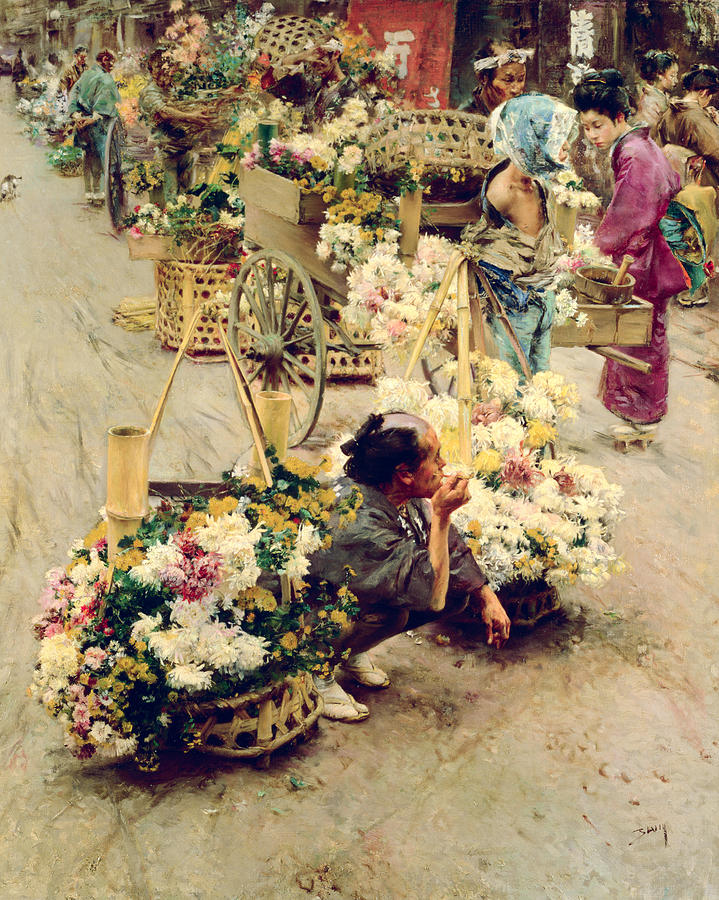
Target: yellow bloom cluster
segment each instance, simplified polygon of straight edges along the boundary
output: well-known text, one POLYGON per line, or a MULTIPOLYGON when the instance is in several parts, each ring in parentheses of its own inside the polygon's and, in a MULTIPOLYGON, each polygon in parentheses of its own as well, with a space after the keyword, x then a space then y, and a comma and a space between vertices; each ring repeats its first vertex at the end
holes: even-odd
POLYGON ((302 479, 317 478, 319 472, 319 468, 304 461, 296 457, 291 456, 286 458, 282 464, 289 472, 302 479))
POLYGON ((297 648, 298 644, 298 640, 296 634, 293 632, 286 632, 280 640, 280 645, 284 648, 291 651, 297 648))
POLYGON ((143 550, 133 546, 125 550, 116 557, 115 564, 116 568, 123 571, 127 571, 135 566, 139 565, 145 560, 145 554, 143 550))
POLYGON ((231 513, 237 508, 238 500, 234 497, 229 496, 222 498, 213 497, 209 500, 208 507, 208 512, 211 517, 218 520, 222 515, 231 513))
POLYGON ((527 423, 527 441, 529 446, 534 449, 539 449, 552 442, 557 439, 557 429, 547 423, 536 420, 529 420, 527 423))
POLYGON ((103 520, 84 537, 83 546, 86 550, 90 550, 96 543, 107 536, 107 522, 103 520))
POLYGON ((238 598, 238 602, 243 602, 247 609, 255 607, 263 611, 272 612, 277 608, 277 601, 273 594, 269 591, 256 585, 245 590, 240 598, 238 598))
POLYGON ((474 457, 473 464, 475 468, 480 475, 491 475, 501 470, 503 458, 499 451, 492 449, 486 449, 481 451, 474 457))

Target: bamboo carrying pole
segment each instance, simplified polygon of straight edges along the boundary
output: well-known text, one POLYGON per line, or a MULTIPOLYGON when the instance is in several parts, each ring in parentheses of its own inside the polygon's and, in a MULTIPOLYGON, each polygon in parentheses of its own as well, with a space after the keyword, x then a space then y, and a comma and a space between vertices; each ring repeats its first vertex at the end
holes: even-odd
POLYGON ((458 268, 457 315, 458 362, 457 396, 458 404, 459 446, 461 462, 466 465, 471 465, 472 459, 471 436, 472 382, 470 355, 470 332, 471 322, 468 281, 468 264, 465 259, 458 268))
POLYGON ((428 336, 447 296, 452 281, 464 257, 461 251, 457 251, 451 256, 441 283, 436 293, 421 331, 415 342, 409 362, 406 368, 404 376, 405 380, 410 379, 412 372, 420 357, 428 336))
POLYGON ((418 189, 414 191, 406 191, 400 198, 399 208, 400 230, 399 247, 402 260, 405 265, 410 265, 414 259, 418 245, 422 203, 422 190, 418 189))

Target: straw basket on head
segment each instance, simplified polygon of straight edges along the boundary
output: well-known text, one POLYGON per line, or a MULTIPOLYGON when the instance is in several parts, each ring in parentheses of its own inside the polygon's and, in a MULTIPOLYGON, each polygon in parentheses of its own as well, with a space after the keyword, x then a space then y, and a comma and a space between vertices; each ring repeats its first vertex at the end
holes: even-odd
POLYGON ((327 37, 328 33, 317 21, 297 15, 286 15, 273 18, 268 24, 261 29, 255 40, 255 45, 260 54, 266 54, 269 58, 271 63, 275 64, 288 55, 302 52, 308 43, 314 44, 327 37))
POLYGON ((386 191, 396 193, 396 177, 409 161, 417 161, 423 166, 425 175, 431 177, 431 186, 426 198, 431 202, 459 202, 471 199, 479 190, 486 173, 496 161, 486 118, 477 115, 450 110, 403 110, 382 120, 368 132, 366 158, 376 184, 386 191), (453 180, 453 174, 458 172, 461 176, 460 181, 453 180))

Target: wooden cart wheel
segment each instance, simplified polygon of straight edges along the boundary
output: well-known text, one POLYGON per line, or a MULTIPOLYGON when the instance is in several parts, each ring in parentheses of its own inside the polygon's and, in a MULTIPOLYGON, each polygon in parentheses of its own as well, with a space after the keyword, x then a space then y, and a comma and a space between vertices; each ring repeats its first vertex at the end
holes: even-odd
POLYGON ((127 197, 125 190, 123 176, 123 151, 125 144, 125 130, 119 118, 111 119, 106 138, 104 167, 105 181, 105 196, 107 210, 113 227, 117 232, 121 229, 123 222, 129 211, 127 197))
POLYGON ((289 446, 297 446, 311 433, 319 417, 326 381, 327 351, 323 315, 311 279, 297 261, 282 251, 260 250, 247 258, 234 282, 228 315, 228 333, 232 348, 244 360, 247 377, 255 390, 280 390, 292 395, 290 418, 289 446))

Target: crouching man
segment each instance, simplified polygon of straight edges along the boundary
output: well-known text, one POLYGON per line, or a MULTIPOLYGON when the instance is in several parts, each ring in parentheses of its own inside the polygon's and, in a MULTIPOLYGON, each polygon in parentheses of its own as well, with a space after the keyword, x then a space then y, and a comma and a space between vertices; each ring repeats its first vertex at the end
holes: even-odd
MULTIPOLYGON (((500 648, 509 637, 510 621, 494 592, 489 588, 468 547, 450 523, 451 514, 469 500, 466 480, 456 476, 444 477, 440 443, 434 429, 426 421, 404 412, 370 416, 354 437, 343 445, 346 476, 336 486, 341 495, 358 486, 364 500, 352 525, 334 532, 332 547, 313 556, 311 575, 338 587, 344 583, 346 566, 354 571, 349 586, 358 599, 360 612, 334 643, 334 664, 349 650, 350 654, 342 664, 344 671, 363 687, 382 688, 389 686, 389 677, 371 661, 368 651, 394 635, 461 613, 470 602, 477 608, 487 631, 487 644, 500 648)), ((325 703, 325 717, 346 721, 358 721, 367 717, 370 710, 342 689, 333 676, 314 679, 325 703)))

